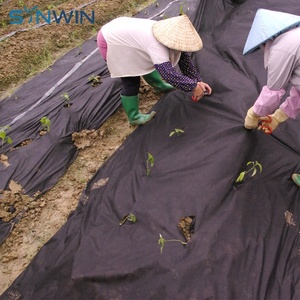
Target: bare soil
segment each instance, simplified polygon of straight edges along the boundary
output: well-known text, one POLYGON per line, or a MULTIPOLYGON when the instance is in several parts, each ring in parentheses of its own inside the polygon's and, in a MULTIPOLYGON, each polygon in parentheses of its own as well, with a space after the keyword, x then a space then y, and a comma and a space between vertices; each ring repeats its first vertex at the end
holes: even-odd
MULTIPOLYGON (((19 223, 14 224, 10 235, 0 247, 0 296, 26 267, 39 250, 61 227, 66 221, 69 214, 76 208, 81 193, 92 176, 123 142, 126 138, 135 128, 129 125, 124 111, 121 107, 117 112, 106 121, 99 129, 90 131, 86 130, 73 134, 74 143, 80 149, 77 158, 64 175, 55 186, 36 201, 20 192, 22 188, 15 182, 10 182, 10 190, 0 192, 0 218, 7 222, 16 216, 20 217, 19 223)), ((79 45, 71 41, 67 45, 63 45, 76 29, 76 25, 52 27, 52 25, 16 34, 0 43, 1 62, 0 67, 0 82, 5 79, 7 84, 0 87, 0 96, 4 97, 16 86, 23 81, 12 80, 8 85, 8 74, 17 73, 24 60, 24 53, 38 51, 48 43, 48 51, 56 59, 73 47, 79 45), (54 39, 56 46, 51 44, 54 39)), ((127 0, 100 0, 89 6, 89 10, 94 10, 97 17, 101 20, 91 29, 95 32, 107 21, 121 14, 134 15, 142 6, 137 6, 137 1, 127 0)), ((0 1, 0 25, 0 37, 12 31, 17 30, 20 26, 7 25, 7 15, 10 10, 16 8, 22 1, 0 1)), ((140 109, 144 112, 148 111, 162 95, 155 94, 149 86, 142 82, 140 93, 140 109)), ((83 1, 62 1, 54 8, 58 10, 73 9, 83 4, 83 1)), ((40 6, 45 8, 50 4, 43 0, 26 1, 26 7, 40 6)), ((90 27, 81 39, 92 37, 90 27)), ((26 75, 23 80, 29 78, 33 73, 38 73, 42 69, 38 69, 26 75)), ((7 163, 5 155, 1 155, 0 163, 7 163)), ((139 1, 141 5, 146 6, 150 4, 145 1, 139 1)))

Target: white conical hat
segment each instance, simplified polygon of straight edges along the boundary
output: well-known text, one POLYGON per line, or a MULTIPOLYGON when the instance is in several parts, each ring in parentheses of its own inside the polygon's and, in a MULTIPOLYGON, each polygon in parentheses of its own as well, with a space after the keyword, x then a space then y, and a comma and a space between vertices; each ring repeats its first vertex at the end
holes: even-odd
POLYGON ((292 14, 275 11, 264 9, 258 9, 252 24, 243 52, 244 55, 249 53, 253 51, 268 40, 276 37, 282 33, 294 27, 300 26, 300 16, 294 15, 292 14))
POLYGON ((152 30, 154 37, 161 43, 171 49, 186 52, 192 52, 200 50, 203 46, 202 41, 199 35, 193 25, 190 21, 187 15, 183 15, 174 17, 163 20, 158 21, 153 25, 152 30))

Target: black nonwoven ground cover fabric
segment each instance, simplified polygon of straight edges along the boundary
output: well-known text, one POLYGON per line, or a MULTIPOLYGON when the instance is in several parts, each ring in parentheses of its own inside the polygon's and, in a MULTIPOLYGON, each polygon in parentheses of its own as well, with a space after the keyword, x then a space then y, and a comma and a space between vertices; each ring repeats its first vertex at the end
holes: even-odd
MULTIPOLYGON (((97 48, 96 36, 68 53, 47 70, 23 85, 9 97, 0 103, 0 126, 10 126, 7 135, 13 140, 12 144, 4 143, 0 148, 0 153, 8 156, 9 166, 0 163, 0 189, 8 189, 10 181, 15 181, 23 187, 23 192, 33 197, 45 192, 55 185, 76 157, 78 152, 72 140, 72 132, 79 132, 84 129, 92 129, 99 128, 116 110, 121 104, 120 99, 121 79, 111 79, 106 65, 97 48), (40 119, 45 116, 51 120, 50 132, 44 136, 40 136, 40 132, 43 128, 40 119), (89 78, 94 75, 101 77, 101 85, 93 86, 89 78), (65 101, 64 94, 69 96, 70 101, 65 101), (24 147, 21 143, 30 141, 24 147), (70 107, 65 106, 70 103, 70 107)), ((137 17, 162 19, 166 10, 166 16, 177 15, 181 8, 189 11, 191 19, 195 19, 195 11, 198 7, 198 2, 189 0, 179 6, 176 0, 173 5, 165 0, 158 5, 153 5, 139 13, 137 17)), ((0 220, 0 245, 9 235, 13 220, 7 225, 0 220)))
MULTIPOLYGON (((24 193, 33 196, 45 192, 54 186, 77 156, 78 151, 72 140, 72 133, 81 131, 85 129, 92 129, 99 128, 117 109, 120 105, 120 97, 121 83, 120 79, 111 79, 107 67, 98 50, 95 37, 77 48, 71 51, 55 63, 52 67, 23 85, 11 96, 0 103, 0 127, 8 125, 7 135, 13 140, 12 144, 4 143, 0 148, 0 154, 5 154, 8 158, 9 166, 0 163, 0 189, 7 189, 11 180, 21 184, 24 193), (46 135, 40 136, 40 132, 43 128, 40 119, 45 116, 51 120, 50 131, 46 135), (101 77, 101 85, 93 86, 89 78, 94 75, 101 77), (63 94, 67 94, 70 100, 66 102, 63 94), (30 141, 26 146, 21 146, 24 141, 30 141)), ((0 221, 0 245, 9 234, 10 224, 6 224, 0 221)))
POLYGON ((300 14, 298 1, 249 1, 234 3, 229 1, 211 0, 199 2, 194 14, 198 11, 200 20, 195 19, 195 25, 203 40, 204 48, 193 57, 205 81, 213 87, 213 94, 197 103, 191 102, 191 93, 174 91, 161 98, 153 109, 158 113, 151 122, 137 128, 95 174, 83 192, 77 208, 58 232, 39 252, 27 268, 2 295, 0 299, 271 299, 300 299, 299 266, 299 197, 300 189, 291 181, 291 174, 300 170, 299 118, 282 123, 271 136, 256 130, 246 130, 243 126, 246 111, 253 104, 266 80, 261 50, 247 56, 242 56, 242 51, 257 8, 264 8, 300 14), (185 240, 177 225, 183 216, 195 216, 194 232, 186 246, 177 241, 166 242, 162 250, 158 243, 159 235, 166 239, 185 240), (248 168, 247 162, 259 162, 262 167, 254 176, 249 172, 241 183, 235 182, 240 173, 248 168), (122 226, 118 223, 129 213, 136 215, 136 222, 126 221, 122 226), (147 153, 154 157, 154 164, 147 175, 147 153), (182 129, 181 133, 169 136, 176 129, 182 129))
POLYGON ((9 166, 0 165, 0 189, 7 189, 10 179, 21 184, 26 194, 32 195, 38 192, 44 192, 54 185, 63 174, 76 156, 77 150, 72 141, 72 133, 87 129, 98 128, 109 116, 113 114, 120 105, 119 95, 121 87, 121 80, 111 79, 105 63, 101 57, 94 38, 87 42, 81 47, 75 49, 56 62, 50 69, 35 77, 23 86, 10 97, 0 103, 0 126, 10 125, 7 135, 14 141, 11 145, 6 143, 0 148, 0 152, 8 156, 9 166), (43 136, 39 134, 43 127, 39 119, 45 116, 51 120, 50 132, 43 136), (93 87, 89 79, 91 75, 101 76, 102 84, 93 87), (33 140, 28 145, 20 147, 21 143, 27 140, 33 140), (70 101, 65 101, 63 94, 67 93, 70 101), (67 102, 72 106, 66 107, 67 102))

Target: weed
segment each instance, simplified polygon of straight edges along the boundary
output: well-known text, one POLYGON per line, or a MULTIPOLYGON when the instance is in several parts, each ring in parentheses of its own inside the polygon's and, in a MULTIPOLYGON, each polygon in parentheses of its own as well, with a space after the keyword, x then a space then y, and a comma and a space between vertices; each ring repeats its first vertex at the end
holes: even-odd
POLYGON ((98 32, 99 31, 95 28, 92 28, 91 30, 91 34, 92 36, 97 34, 98 32))
POLYGON ((1 147, 3 147, 4 143, 12 144, 13 141, 12 140, 7 134, 6 131, 9 130, 10 130, 10 126, 6 125, 7 126, 0 127, 0 137, 2 141, 2 143, 1 147))
POLYGON ((158 246, 159 245, 160 245, 160 249, 161 253, 162 253, 164 246, 166 242, 179 242, 183 245, 187 245, 187 242, 182 241, 178 239, 173 239, 167 240, 163 238, 161 234, 159 234, 158 246))
POLYGON ((40 121, 43 127, 43 130, 47 130, 45 131, 50 132, 50 128, 51 122, 49 118, 45 116, 41 118, 40 121))
POLYGON ((146 163, 147 173, 148 177, 151 173, 151 169, 154 165, 154 159, 153 155, 148 152, 147 153, 147 159, 146 163))
POLYGON ((79 39, 80 34, 79 30, 76 30, 72 31, 69 35, 71 41, 74 41, 79 39))
MULTIPOLYGON (((49 49, 45 48, 42 49, 25 53, 22 56, 13 66, 10 71, 6 73, 0 81, 0 90, 6 90, 11 89, 14 83, 23 82, 24 79, 29 77, 44 69, 48 68, 53 62, 52 56, 49 49)), ((3 49, 0 43, 0 51, 4 51, 3 49)))
POLYGON ((51 65, 53 61, 52 56, 50 52, 50 50, 45 47, 46 48, 43 48, 38 51, 34 52, 34 54, 28 53, 24 55, 20 63, 22 71, 23 76, 29 75, 33 75, 34 74, 42 68, 46 68, 50 66, 51 65))
POLYGON ((6 20, 1 20, 0 23, 0 27, 6 28, 8 24, 8 21, 6 20))
POLYGON ((246 174, 252 171, 252 173, 251 177, 253 177, 257 172, 257 170, 259 170, 261 174, 262 170, 262 165, 256 161, 249 161, 247 164, 247 166, 252 165, 250 169, 245 171, 241 172, 235 182, 242 182, 246 174))

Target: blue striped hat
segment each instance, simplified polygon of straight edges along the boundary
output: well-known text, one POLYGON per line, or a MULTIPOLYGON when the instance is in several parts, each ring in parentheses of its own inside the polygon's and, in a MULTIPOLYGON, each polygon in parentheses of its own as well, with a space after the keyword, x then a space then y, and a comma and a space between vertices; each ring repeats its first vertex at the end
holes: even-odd
POLYGON ((294 15, 292 14, 275 11, 264 9, 258 9, 254 19, 244 47, 243 54, 244 55, 252 52, 268 40, 276 37, 286 31, 294 27, 300 26, 300 16, 294 15))

